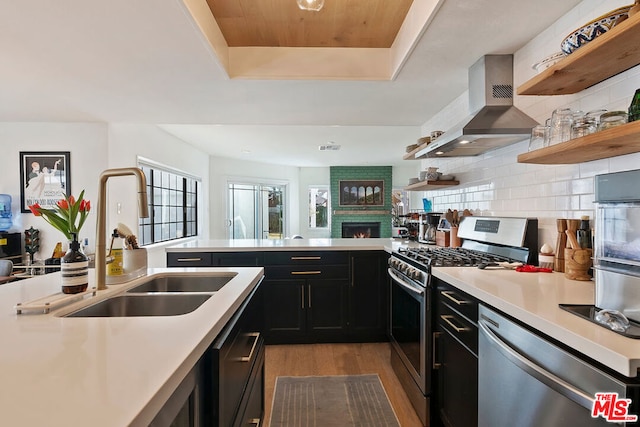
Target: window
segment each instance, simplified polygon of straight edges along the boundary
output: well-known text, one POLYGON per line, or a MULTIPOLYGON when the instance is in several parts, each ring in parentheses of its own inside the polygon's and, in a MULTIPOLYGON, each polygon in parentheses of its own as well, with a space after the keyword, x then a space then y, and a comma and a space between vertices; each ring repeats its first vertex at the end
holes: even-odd
POLYGON ((138 164, 145 174, 147 179, 147 190, 149 206, 149 218, 141 218, 139 222, 139 242, 142 246, 166 241, 195 236, 198 234, 198 199, 201 188, 201 180, 179 171, 144 160, 139 159, 138 164))
POLYGON ((329 191, 327 186, 313 186, 309 188, 308 196, 309 216, 309 228, 328 228, 329 224, 329 191))
POLYGON ((284 239, 285 221, 285 200, 286 184, 255 183, 245 182, 228 182, 228 238, 233 239, 284 239))

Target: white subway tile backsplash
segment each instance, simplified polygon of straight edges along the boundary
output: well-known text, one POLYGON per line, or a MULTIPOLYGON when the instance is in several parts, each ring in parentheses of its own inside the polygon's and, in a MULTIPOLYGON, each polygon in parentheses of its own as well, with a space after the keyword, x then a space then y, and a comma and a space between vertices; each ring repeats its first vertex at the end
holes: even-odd
MULTIPOLYGON (((640 153, 579 164, 545 165, 517 163, 517 155, 528 151, 528 138, 516 144, 475 157, 422 160, 422 167, 437 166, 441 172, 454 175, 461 183, 458 187, 425 193, 434 201, 434 209, 440 211, 448 208, 469 209, 480 215, 526 216, 539 218, 540 240, 554 245, 557 235, 555 218, 578 218, 582 215, 593 215, 593 177, 598 174, 640 168, 640 153)), ((586 111, 600 108, 626 110, 635 90, 640 87, 640 65, 576 94, 556 96, 515 96, 514 104, 542 124, 550 116, 554 109, 564 107, 586 111)), ((515 53, 514 80, 516 87, 535 75, 531 65, 551 53, 558 51, 563 38, 571 32, 599 15, 633 2, 629 0, 585 0, 515 53)), ((468 113, 468 92, 465 92, 422 126, 423 134, 437 129, 446 130, 464 118, 468 113)))

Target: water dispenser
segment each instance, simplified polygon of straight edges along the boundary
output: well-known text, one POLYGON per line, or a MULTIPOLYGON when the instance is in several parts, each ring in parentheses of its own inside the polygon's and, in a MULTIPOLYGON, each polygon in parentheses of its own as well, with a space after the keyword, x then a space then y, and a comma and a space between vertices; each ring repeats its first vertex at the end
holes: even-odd
POLYGON ((5 231, 9 230, 12 226, 12 218, 11 201, 12 199, 10 195, 6 194, 0 194, 0 231, 5 231))

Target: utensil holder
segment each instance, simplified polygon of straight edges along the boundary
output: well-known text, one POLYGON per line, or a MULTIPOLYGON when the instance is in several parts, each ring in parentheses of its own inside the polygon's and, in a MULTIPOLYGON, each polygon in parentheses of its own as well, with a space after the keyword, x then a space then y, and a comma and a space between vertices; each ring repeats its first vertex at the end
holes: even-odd
POLYGON ((565 277, 571 280, 590 281, 591 277, 589 274, 589 270, 592 266, 592 259, 593 249, 575 249, 565 248, 564 253, 564 270, 565 277))
POLYGON ((138 248, 140 249, 124 250, 123 249, 124 273, 129 279, 146 275, 147 269, 147 251, 143 248, 138 248))
POLYGON ((460 247, 461 245, 461 240, 458 236, 458 227, 456 226, 451 226, 450 229, 450 247, 455 248, 460 247))

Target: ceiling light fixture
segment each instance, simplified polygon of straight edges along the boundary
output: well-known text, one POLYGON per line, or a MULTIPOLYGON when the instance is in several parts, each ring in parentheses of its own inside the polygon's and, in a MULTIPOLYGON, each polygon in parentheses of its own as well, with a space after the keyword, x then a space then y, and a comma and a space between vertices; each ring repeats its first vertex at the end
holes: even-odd
POLYGON ((303 10, 316 11, 320 11, 324 5, 324 0, 296 0, 299 8, 303 10))

